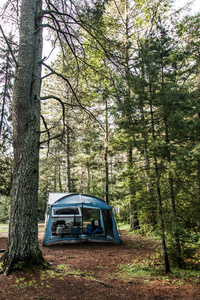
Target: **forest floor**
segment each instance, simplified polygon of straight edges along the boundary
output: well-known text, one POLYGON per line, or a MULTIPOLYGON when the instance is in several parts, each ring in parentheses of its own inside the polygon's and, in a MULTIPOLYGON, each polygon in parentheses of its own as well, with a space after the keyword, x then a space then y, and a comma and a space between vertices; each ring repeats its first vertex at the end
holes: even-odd
MULTIPOLYGON (((99 300, 116 299, 120 300, 129 299, 176 299, 195 300, 200 299, 200 276, 195 280, 189 276, 187 280, 183 280, 172 275, 164 275, 164 271, 158 275, 146 274, 143 277, 144 264, 150 265, 153 260, 153 269, 157 268, 155 263, 159 245, 158 241, 141 236, 131 235, 128 232, 122 231, 122 244, 102 244, 88 243, 64 245, 58 245, 42 247, 43 232, 39 232, 39 239, 42 252, 45 259, 50 265, 49 270, 42 271, 37 269, 32 273, 27 274, 25 271, 17 271, 6 277, 2 273, 0 276, 0 300, 15 299, 39 299, 58 300, 65 299, 69 300, 76 299, 87 300, 92 299, 99 300), (142 262, 141 274, 134 275, 134 266, 142 262)), ((7 241, 7 237, 0 236, 0 249, 6 249, 7 241)))

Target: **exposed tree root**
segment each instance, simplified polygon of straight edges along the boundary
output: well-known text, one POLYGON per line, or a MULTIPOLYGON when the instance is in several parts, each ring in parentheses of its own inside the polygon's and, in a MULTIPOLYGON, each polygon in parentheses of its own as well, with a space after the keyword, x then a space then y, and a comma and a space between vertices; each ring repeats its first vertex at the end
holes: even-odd
POLYGON ((1 259, 1 260, 3 263, 2 270, 0 271, 1 275, 3 272, 5 276, 6 276, 10 275, 13 271, 20 270, 34 271, 34 269, 36 266, 42 269, 46 269, 47 268, 47 264, 44 259, 41 253, 38 255, 32 255, 28 256, 23 259, 19 258, 17 258, 13 255, 9 255, 8 249, 3 255, 1 259))

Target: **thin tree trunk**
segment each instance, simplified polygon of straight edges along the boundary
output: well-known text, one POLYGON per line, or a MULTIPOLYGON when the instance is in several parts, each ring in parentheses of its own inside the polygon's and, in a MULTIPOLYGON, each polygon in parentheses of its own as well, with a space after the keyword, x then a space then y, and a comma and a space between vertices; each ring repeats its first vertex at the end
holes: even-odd
POLYGON ((104 155, 105 173, 105 183, 104 200, 108 205, 109 201, 108 197, 109 193, 109 176, 108 159, 108 108, 107 97, 106 95, 104 100, 105 102, 105 131, 104 148, 104 155))
MULTIPOLYGON (((159 217, 160 227, 160 231, 162 246, 163 253, 165 265, 165 272, 168 273, 170 272, 170 265, 168 257, 167 249, 165 239, 165 230, 163 217, 162 206, 162 200, 160 186, 159 170, 157 160, 155 156, 154 157, 154 168, 155 170, 156 184, 157 200, 159 217)), ((150 104, 151 124, 151 131, 153 140, 155 139, 154 120, 153 110, 152 103, 152 98, 151 81, 149 77, 150 98, 150 104)))
POLYGON ((13 176, 12 195, 10 219, 8 249, 4 254, 3 259, 5 274, 8 275, 15 267, 29 267, 36 264, 41 264, 43 260, 42 254, 39 248, 38 237, 37 211, 38 201, 39 154, 40 126, 40 98, 41 76, 42 38, 42 32, 39 28, 41 24, 41 18, 42 0, 23 0, 21 6, 20 29, 20 36, 18 60, 18 66, 16 73, 13 94, 13 121, 14 133, 13 137, 14 149, 14 161, 13 176))
POLYGON ((61 166, 59 163, 59 177, 58 175, 59 187, 60 193, 62 193, 62 179, 61 170, 61 166))
MULTIPOLYGON (((90 163, 89 158, 87 158, 87 162, 86 166, 87 170, 87 193, 90 194, 91 179, 90 172, 90 163)), ((86 147, 86 154, 88 155, 90 154, 90 150, 89 147, 86 147)))
MULTIPOLYGON (((200 159, 198 156, 197 163, 197 202, 198 200, 197 209, 197 215, 198 219, 197 221, 198 231, 200 234, 200 159)), ((198 118, 200 123, 200 113, 198 113, 198 118)), ((198 137, 199 143, 200 141, 200 134, 198 137)), ((199 95, 200 93, 200 86, 199 88, 199 95)))
POLYGON ((147 147, 147 135, 145 131, 146 124, 144 115, 143 104, 144 106, 142 99, 141 101, 140 107, 141 113, 141 122, 143 126, 142 136, 144 145, 143 148, 144 156, 145 170, 146 186, 148 201, 150 212, 150 217, 149 215, 150 222, 153 226, 155 229, 156 221, 156 207, 155 203, 156 203, 154 196, 154 194, 151 182, 150 173, 150 165, 148 152, 147 147))
MULTIPOLYGON (((200 234, 200 157, 198 157, 197 162, 197 189, 198 187, 197 196, 198 203, 197 206, 197 215, 198 219, 197 221, 198 231, 200 234)), ((200 97, 200 54, 199 52, 198 63, 198 100, 200 97)), ((200 106, 198 101, 198 119, 200 123, 200 106)), ((198 134, 198 140, 200 143, 200 134, 198 134)))
POLYGON ((159 214, 160 230, 161 238, 163 253, 165 264, 165 272, 168 273, 170 272, 170 267, 167 250, 165 239, 165 232, 163 216, 162 207, 162 203, 160 187, 159 178, 158 166, 156 158, 154 158, 154 162, 156 178, 156 189, 157 193, 158 209, 159 214))
MULTIPOLYGON (((126 0, 124 3, 125 6, 124 11, 125 28, 124 43, 124 61, 125 83, 125 100, 124 107, 126 115, 127 128, 132 122, 132 111, 130 108, 132 104, 131 101, 131 82, 130 65, 129 67, 130 59, 130 33, 129 20, 130 22, 129 15, 129 11, 128 11, 130 6, 129 2, 126 0)), ((127 151, 127 160, 129 181, 128 185, 128 191, 130 199, 129 204, 130 226, 130 231, 132 231, 139 227, 139 223, 137 215, 137 208, 135 202, 135 191, 134 187, 133 168, 132 146, 132 142, 133 138, 131 135, 129 138, 129 143, 127 151)), ((134 134, 133 132, 132 135, 134 134)))
POLYGON ((6 97, 8 82, 8 76, 9 60, 8 55, 6 55, 6 63, 5 74, 6 74, 4 86, 3 98, 1 112, 0 127, 0 137, 1 137, 3 125, 4 115, 5 111, 6 97))
POLYGON ((70 130, 68 126, 66 128, 66 133, 65 137, 66 141, 66 179, 67 193, 70 193, 71 191, 71 174, 70 157, 70 134, 69 132, 70 130))
POLYGON ((167 152, 168 168, 169 168, 168 173, 169 188, 171 203, 172 217, 173 223, 174 237, 176 248, 176 256, 179 267, 182 268, 184 264, 184 263, 181 252, 180 240, 178 230, 178 222, 177 218, 175 200, 174 189, 174 185, 173 181, 172 172, 170 171, 171 159, 171 155, 169 147, 169 137, 168 133, 167 122, 166 118, 164 119, 165 125, 165 136, 167 148, 167 152))
POLYGON ((139 228, 139 222, 137 212, 137 208, 135 202, 135 191, 134 186, 133 167, 133 162, 132 149, 131 140, 129 143, 129 149, 127 153, 128 174, 129 180, 129 195, 130 199, 129 204, 130 225, 130 231, 132 231, 139 228))
MULTIPOLYGON (((172 174, 170 170, 171 160, 171 155, 169 145, 170 147, 170 142, 168 130, 168 124, 166 115, 167 113, 165 106, 164 107, 164 114, 165 136, 165 140, 167 148, 167 159, 169 168, 168 173, 169 188, 171 203, 172 217, 173 223, 174 237, 176 248, 176 252, 177 260, 179 267, 183 267, 183 259, 181 253, 180 240, 178 230, 178 224, 177 220, 176 209, 174 191, 174 186, 172 174)), ((162 97, 164 98, 165 93, 164 86, 164 63, 162 55, 161 56, 161 72, 162 76, 161 85, 162 97)))
POLYGON ((198 183, 197 189, 198 187, 197 193, 198 205, 197 209, 198 219, 197 221, 198 231, 200 234, 200 159, 198 159, 197 162, 197 185, 198 183))
MULTIPOLYGON (((57 189, 57 167, 55 162, 54 171, 54 193, 56 193, 57 189)), ((55 154, 56 156, 56 152, 55 150, 55 154)))

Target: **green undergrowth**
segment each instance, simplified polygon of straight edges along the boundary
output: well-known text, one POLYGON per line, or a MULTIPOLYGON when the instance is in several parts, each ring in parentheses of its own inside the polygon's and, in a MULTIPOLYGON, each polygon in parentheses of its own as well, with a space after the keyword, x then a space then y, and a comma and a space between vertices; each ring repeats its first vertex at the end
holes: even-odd
POLYGON ((119 230, 124 230, 128 231, 130 229, 130 225, 125 223, 118 223, 117 226, 119 230))
POLYGON ((15 288, 24 289, 32 287, 33 288, 45 287, 50 288, 50 286, 48 283, 48 279, 54 279, 63 280, 67 276, 84 277, 89 280, 93 280, 95 278, 94 277, 86 272, 83 272, 78 269, 76 270, 69 267, 69 265, 61 264, 54 269, 52 268, 53 269, 44 270, 39 272, 39 278, 36 279, 36 277, 34 273, 28 275, 30 276, 26 277, 21 277, 17 279, 14 286, 15 288))
POLYGON ((199 263, 195 265, 192 260, 192 262, 188 259, 185 263, 185 268, 181 269, 172 264, 171 267, 171 273, 167 274, 165 272, 165 267, 163 262, 162 253, 159 247, 149 256, 139 259, 134 260, 128 264, 120 264, 118 267, 119 271, 117 276, 123 280, 123 281, 128 282, 132 280, 142 279, 145 281, 158 280, 164 283, 180 285, 193 284, 200 284, 200 268, 199 263))
POLYGON ((127 282, 133 280, 142 279, 148 281, 156 279, 167 283, 180 285, 184 285, 189 283, 194 284, 200 284, 200 258, 199 247, 197 247, 197 243, 190 243, 188 248, 186 248, 187 244, 184 244, 185 248, 183 246, 182 248, 184 256, 184 260, 185 264, 183 269, 178 268, 173 258, 174 256, 173 249, 170 245, 169 240, 167 244, 171 267, 171 274, 165 274, 165 269, 160 240, 158 239, 158 235, 152 233, 147 235, 143 231, 137 230, 133 232, 129 232, 129 225, 125 224, 120 224, 120 229, 126 231, 125 235, 131 237, 127 247, 135 249, 143 250, 145 257, 133 260, 129 264, 123 265, 122 264, 118 266, 119 272, 117 276, 123 280, 127 282), (149 253, 148 248, 154 250, 149 253), (147 250, 145 255, 145 249, 147 250))
POLYGON ((130 282, 132 280, 142 279, 145 281, 158 280, 163 282, 164 283, 179 285, 194 284, 200 284, 200 270, 179 269, 179 268, 172 267, 171 270, 172 272, 169 274, 165 274, 165 270, 164 265, 160 264, 161 265, 153 265, 150 261, 145 259, 145 260, 140 261, 136 260, 131 263, 132 264, 124 265, 120 265, 119 267, 119 271, 118 275, 122 280, 126 282, 130 282))
POLYGON ((20 277, 22 278, 17 279, 14 285, 15 288, 24 289, 29 288, 33 287, 31 288, 36 288, 40 285, 45 286, 42 284, 43 283, 38 281, 34 278, 32 278, 28 280, 24 277, 20 277))
POLYGON ((155 240, 159 240, 160 238, 159 234, 156 229, 155 231, 151 225, 144 224, 140 226, 140 228, 133 231, 130 231, 130 224, 122 223, 118 223, 118 227, 119 231, 122 230, 127 232, 125 233, 128 233, 133 236, 143 236, 149 238, 153 238, 155 240))

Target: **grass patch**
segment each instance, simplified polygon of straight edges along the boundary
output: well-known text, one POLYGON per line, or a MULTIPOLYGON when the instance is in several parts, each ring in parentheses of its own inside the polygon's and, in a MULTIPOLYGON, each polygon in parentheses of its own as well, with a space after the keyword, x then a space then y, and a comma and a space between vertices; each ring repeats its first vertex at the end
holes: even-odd
POLYGON ((164 267, 162 266, 156 268, 152 266, 148 265, 144 261, 140 262, 137 259, 130 264, 126 265, 121 265, 119 266, 120 274, 119 272, 120 278, 121 278, 125 281, 129 281, 130 279, 139 278, 143 278, 147 279, 151 277, 160 275, 164 275, 164 267))
MULTIPOLYGON (((0 234, 8 234, 9 226, 9 224, 7 223, 0 223, 0 234)), ((44 224, 38 224, 38 230, 39 232, 44 231, 44 224)))
POLYGON ((8 231, 9 227, 8 223, 3 224, 5 223, 0 223, 0 233, 8 234, 8 231))
POLYGON ((131 264, 125 265, 119 265, 119 271, 118 275, 123 281, 127 282, 134 279, 135 280, 139 278, 145 280, 149 281, 154 279, 162 281, 163 283, 174 284, 181 286, 181 285, 192 284, 200 284, 200 270, 178 269, 180 268, 171 267, 171 274, 165 274, 165 267, 161 262, 157 261, 153 257, 149 259, 139 260, 134 260, 131 264))
POLYGON ((40 231, 44 231, 45 227, 44 224, 38 224, 38 229, 39 233, 40 231))
POLYGON ((77 270, 72 269, 67 265, 58 265, 56 269, 52 269, 43 271, 40 272, 40 279, 38 280, 32 277, 35 274, 31 274, 31 277, 33 278, 28 277, 31 279, 27 279, 23 277, 17 279, 14 285, 15 288, 24 289, 29 288, 31 287, 35 289, 41 287, 51 287, 45 282, 48 282, 48 278, 54 278, 52 279, 58 278, 59 280, 63 280, 65 276, 73 275, 74 276, 78 276, 85 275, 88 279, 92 279, 91 275, 89 275, 80 271, 79 269, 77 270))
POLYGON ((70 269, 68 265, 58 265, 57 268, 57 272, 61 272, 64 276, 71 275, 77 276, 81 276, 82 272, 78 269, 77 270, 71 269, 70 269))
POLYGON ((129 231, 130 229, 130 225, 125 223, 118 223, 117 226, 119 230, 124 230, 129 231))
POLYGON ((152 277, 163 275, 165 274, 165 269, 163 264, 161 260, 160 253, 158 252, 154 252, 150 257, 142 259, 141 260, 137 259, 133 260, 132 263, 126 265, 122 265, 122 263, 119 267, 120 273, 120 277, 124 279, 125 281, 130 280, 130 278, 134 279, 135 278, 143 278, 148 279, 152 277))
POLYGON ((15 285, 13 286, 16 288, 24 289, 29 288, 37 288, 39 286, 38 282, 34 279, 27 281, 25 281, 25 278, 21 278, 21 280, 19 279, 17 280, 15 285))

